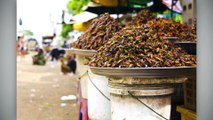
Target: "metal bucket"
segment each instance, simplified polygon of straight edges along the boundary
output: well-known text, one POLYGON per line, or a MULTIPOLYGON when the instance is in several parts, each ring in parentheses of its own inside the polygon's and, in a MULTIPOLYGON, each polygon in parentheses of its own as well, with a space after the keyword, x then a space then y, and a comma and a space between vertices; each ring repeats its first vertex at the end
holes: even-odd
POLYGON ((90 120, 111 120, 110 102, 109 100, 110 96, 107 85, 108 85, 108 79, 104 76, 102 76, 91 73, 91 71, 89 71, 88 88, 88 113, 90 120))
POLYGON ((109 82, 108 88, 110 93, 111 105, 111 119, 114 120, 164 120, 161 116, 165 117, 165 118, 169 119, 170 118, 171 104, 171 95, 174 91, 175 90, 171 87, 163 85, 130 85, 118 84, 109 82), (152 110, 148 109, 151 108, 152 110), (155 113, 156 111, 158 114, 155 113), (157 114, 162 115, 160 116, 157 114))

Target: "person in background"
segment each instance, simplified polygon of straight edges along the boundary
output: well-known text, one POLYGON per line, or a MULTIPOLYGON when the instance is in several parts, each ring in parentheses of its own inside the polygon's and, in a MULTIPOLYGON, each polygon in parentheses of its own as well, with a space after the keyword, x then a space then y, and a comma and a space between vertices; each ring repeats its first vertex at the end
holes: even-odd
POLYGON ((26 42, 24 39, 24 36, 22 36, 17 39, 19 39, 18 42, 19 51, 22 57, 24 58, 27 53, 27 49, 26 42))
POLYGON ((33 65, 45 65, 46 63, 46 61, 43 50, 40 48, 39 47, 37 51, 38 53, 32 57, 33 59, 33 65))
POLYGON ((68 65, 71 69, 71 72, 75 74, 76 72, 76 68, 77 66, 75 58, 75 55, 71 56, 68 58, 68 60, 67 67, 68 65))
POLYGON ((65 42, 63 43, 62 48, 69 48, 69 45, 67 45, 67 41, 63 41, 65 42))
POLYGON ((16 56, 20 55, 20 50, 21 46, 20 37, 18 37, 18 40, 16 42, 16 56))
POLYGON ((57 61, 64 56, 65 52, 65 50, 57 48, 55 48, 50 51, 51 61, 57 60, 55 61, 57 61))
POLYGON ((75 58, 75 55, 71 56, 73 55, 67 55, 67 64, 64 63, 64 60, 60 59, 62 60, 60 60, 62 64, 61 65, 61 70, 66 76, 67 73, 71 73, 75 74, 76 72, 76 68, 77 66, 75 58))

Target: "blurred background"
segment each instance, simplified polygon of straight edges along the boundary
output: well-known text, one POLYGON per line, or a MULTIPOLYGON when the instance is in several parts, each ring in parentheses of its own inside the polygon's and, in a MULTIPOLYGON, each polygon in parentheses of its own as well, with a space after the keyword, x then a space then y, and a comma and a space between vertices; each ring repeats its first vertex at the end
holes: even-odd
MULTIPOLYGON (((71 56, 67 56, 64 49, 69 49, 71 44, 78 39, 78 37, 85 33, 93 19, 106 12, 110 14, 113 18, 117 19, 120 25, 123 26, 135 16, 136 16, 139 11, 143 9, 149 9, 156 18, 161 18, 172 19, 182 24, 186 24, 190 26, 195 25, 196 27, 196 0, 17 0, 17 36, 16 40, 17 66, 17 120, 81 120, 83 110, 88 110, 80 106, 83 104, 88 105, 85 103, 80 103, 80 92, 78 77, 75 73, 76 66, 75 55, 71 56), (74 62, 72 66, 74 71, 70 72, 66 64, 70 61, 74 62)), ((171 115, 177 118, 176 120, 180 120, 180 114, 176 111, 175 106, 183 104, 183 90, 182 85, 177 85, 175 95, 173 96, 172 111, 171 115)), ((85 120, 89 118, 86 111, 83 116, 87 116, 85 120)))

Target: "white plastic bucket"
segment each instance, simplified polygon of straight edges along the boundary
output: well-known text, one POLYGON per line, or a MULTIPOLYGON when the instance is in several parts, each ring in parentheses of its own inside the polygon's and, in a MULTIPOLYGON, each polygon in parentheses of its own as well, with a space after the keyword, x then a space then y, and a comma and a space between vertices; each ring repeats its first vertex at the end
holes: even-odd
POLYGON ((88 69, 89 68, 84 65, 87 61, 84 56, 76 55, 77 68, 77 72, 76 72, 79 77, 81 77, 80 80, 81 88, 81 92, 82 98, 87 99, 88 97, 88 92, 87 94, 88 88, 88 83, 87 79, 88 79, 86 74, 85 74, 88 69))
POLYGON ((88 88, 88 111, 89 119, 92 120, 111 120, 111 116, 110 101, 107 99, 111 97, 110 96, 108 89, 108 79, 104 76, 96 75, 89 71, 88 88))
POLYGON ((111 119, 114 120, 166 120, 161 117, 148 108, 143 104, 142 103, 138 101, 140 100, 141 101, 158 113, 164 117, 168 119, 170 118, 171 106, 171 95, 174 91, 174 89, 170 87, 166 86, 160 86, 140 85, 126 85, 116 84, 110 83, 108 86, 110 94, 111 103, 111 119), (134 98, 127 92, 130 92, 135 98, 134 98))
POLYGON ((108 99, 105 99, 111 97, 108 91, 108 80, 105 76, 101 76, 93 74, 88 68, 85 64, 87 61, 87 59, 83 56, 78 55, 76 56, 77 64, 77 73, 80 78, 81 90, 82 98, 87 99, 88 101, 88 115, 90 120, 111 120, 110 102, 108 99), (98 91, 97 88, 101 91, 106 97, 106 98, 98 91), (94 84, 94 85, 93 85, 90 81, 90 78, 94 84), (95 85, 97 87, 96 89, 95 87, 93 86, 95 85), (86 73, 88 70, 88 74, 86 73), (88 75, 89 73, 89 77, 88 75))

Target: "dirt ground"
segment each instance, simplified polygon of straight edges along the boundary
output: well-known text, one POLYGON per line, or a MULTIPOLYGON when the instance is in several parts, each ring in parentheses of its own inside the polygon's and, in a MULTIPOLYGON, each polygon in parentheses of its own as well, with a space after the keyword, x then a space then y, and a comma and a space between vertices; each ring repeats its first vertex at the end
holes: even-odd
POLYGON ((63 75, 60 70, 60 62, 54 62, 48 61, 45 66, 36 66, 32 65, 32 58, 31 60, 32 53, 24 57, 26 58, 17 57, 17 120, 78 120, 78 110, 79 104, 76 99, 74 99, 77 94, 77 81, 75 76, 67 75, 63 75), (72 100, 63 100, 62 96, 67 96, 69 95, 74 95, 72 100))

